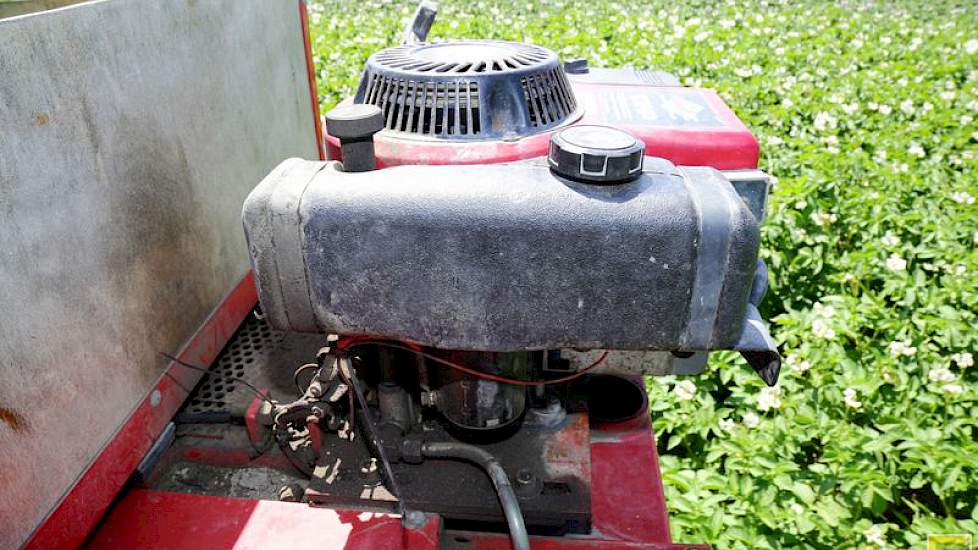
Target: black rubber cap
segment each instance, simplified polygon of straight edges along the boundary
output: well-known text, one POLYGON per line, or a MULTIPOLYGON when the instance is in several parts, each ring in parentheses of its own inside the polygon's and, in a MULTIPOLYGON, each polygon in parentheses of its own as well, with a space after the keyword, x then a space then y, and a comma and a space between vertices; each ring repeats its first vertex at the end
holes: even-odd
POLYGON ((380 108, 371 104, 348 104, 335 107, 326 114, 326 123, 329 134, 341 140, 350 139, 358 139, 371 136, 384 128, 384 118, 380 108))
POLYGON ((645 146, 643 142, 627 132, 613 127, 592 125, 576 125, 552 134, 549 155, 549 163, 553 172, 560 176, 577 181, 602 185, 609 185, 623 183, 636 179, 641 173, 645 146))

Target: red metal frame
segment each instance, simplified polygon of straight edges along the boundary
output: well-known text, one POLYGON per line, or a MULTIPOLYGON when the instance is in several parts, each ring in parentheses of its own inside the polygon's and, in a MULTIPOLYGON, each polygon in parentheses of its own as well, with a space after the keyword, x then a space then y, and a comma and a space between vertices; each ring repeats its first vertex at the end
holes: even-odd
POLYGON ((128 550, 134 548, 234 550, 254 549, 269 550, 324 550, 338 548, 366 548, 384 550, 434 550, 438 548, 438 536, 441 526, 437 516, 427 516, 425 524, 406 530, 398 516, 357 511, 340 511, 324 508, 314 508, 303 504, 203 496, 136 489, 126 494, 90 542, 89 548, 128 550))
MULTIPOLYGON (((138 464, 187 397, 185 389, 194 387, 203 374, 171 363, 156 384, 130 415, 113 438, 75 483, 25 544, 26 549, 76 548, 81 545, 118 494, 138 464)), ((250 271, 223 300, 176 356, 187 363, 197 365, 210 365, 257 303, 257 295, 250 271)))
POLYGON ((308 12, 305 0, 299 0, 299 11, 306 57, 307 73, 314 120, 315 135, 319 157, 320 160, 326 160, 326 156, 323 138, 322 121, 320 114, 318 98, 318 88, 315 73, 315 66, 312 54, 311 41, 308 20, 308 12))
MULTIPOLYGON (((124 494, 89 542, 90 549, 159 548, 186 550, 200 548, 203 540, 208 548, 260 548, 264 550, 308 548, 370 548, 421 550, 453 547, 480 550, 505 550, 511 548, 508 536, 500 533, 444 531, 437 516, 432 516, 421 526, 405 526, 398 516, 316 507, 301 504, 182 494, 132 488, 124 494)), ((531 537, 532 546, 537 549, 566 550, 589 548, 607 549, 678 550, 708 549, 705 545, 675 544, 671 542, 655 443, 647 413, 627 422, 590 427, 592 530, 591 536, 559 537, 531 537)), ((254 465, 248 457, 241 456, 239 466, 254 465)), ((227 463, 228 457, 218 452, 214 461, 227 463)))

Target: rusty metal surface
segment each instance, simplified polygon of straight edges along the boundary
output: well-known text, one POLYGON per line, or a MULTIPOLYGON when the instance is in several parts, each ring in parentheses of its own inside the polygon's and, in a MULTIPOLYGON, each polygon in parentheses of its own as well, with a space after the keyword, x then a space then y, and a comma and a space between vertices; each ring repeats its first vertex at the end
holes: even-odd
POLYGON ((156 353, 176 350, 247 269, 247 255, 239 224, 240 205, 248 191, 283 157, 318 157, 297 1, 135 1, 109 0, 0 21, 0 296, 5 312, 0 324, 0 481, 5 497, 0 504, 0 547, 18 547, 73 484, 158 379, 166 363, 156 353))

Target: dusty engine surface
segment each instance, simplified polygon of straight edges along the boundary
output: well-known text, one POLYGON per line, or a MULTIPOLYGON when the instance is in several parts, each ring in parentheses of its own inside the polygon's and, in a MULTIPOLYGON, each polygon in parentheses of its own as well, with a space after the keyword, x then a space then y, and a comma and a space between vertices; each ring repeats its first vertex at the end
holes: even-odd
POLYGON ((601 422, 625 420, 645 412, 644 391, 634 380, 609 375, 696 373, 711 350, 737 349, 770 385, 777 379, 781 359, 756 309, 766 289, 767 268, 757 259, 768 177, 756 170, 757 142, 715 94, 680 87, 669 75, 561 64, 553 52, 534 45, 488 41, 427 43, 410 41, 371 56, 355 97, 327 114, 331 161, 286 160, 258 185, 244 204, 243 220, 265 321, 275 330, 323 334, 322 345, 295 374, 299 400, 266 400, 260 415, 291 463, 311 478, 304 497, 317 503, 383 502, 440 513, 450 520, 508 526, 516 548, 526 548, 526 530, 586 533, 590 524, 588 429, 601 422))
POLYGON ((298 331, 381 336, 444 349, 508 351, 578 348, 696 351, 734 347, 739 341, 757 262, 759 235, 757 221, 729 182, 713 168, 677 168, 663 159, 646 158, 643 172, 629 183, 595 184, 571 180, 553 172, 546 159, 510 164, 446 166, 400 166, 358 173, 343 172, 339 163, 286 161, 254 191, 245 206, 244 218, 262 304, 273 327, 298 331), (283 197, 295 198, 297 208, 283 197))

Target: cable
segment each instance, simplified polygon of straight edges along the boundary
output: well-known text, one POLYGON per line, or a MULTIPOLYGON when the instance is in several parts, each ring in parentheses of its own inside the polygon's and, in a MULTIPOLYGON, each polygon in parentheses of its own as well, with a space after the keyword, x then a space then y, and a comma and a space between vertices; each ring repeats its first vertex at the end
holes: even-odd
POLYGON ((166 370, 162 373, 169 378, 173 383, 187 394, 187 397, 193 393, 192 389, 189 389, 185 386, 174 376, 166 370))
POLYGON ((243 379, 207 369, 187 363, 171 355, 164 352, 158 352, 159 354, 168 359, 183 367, 201 372, 207 375, 214 375, 232 381, 237 382, 245 386, 253 392, 258 397, 264 401, 274 406, 274 403, 263 393, 254 386, 243 379))
POLYGON ((441 358, 412 347, 380 340, 364 340, 360 339, 342 348, 347 349, 364 345, 375 345, 408 351, 440 364, 466 373, 477 377, 508 384, 524 386, 541 386, 567 382, 577 378, 599 365, 606 360, 609 352, 605 351, 589 366, 570 375, 555 379, 534 381, 509 378, 479 371, 441 358))
POLYGON ((316 363, 309 363, 301 366, 297 368, 294 372, 293 377, 293 381, 296 388, 300 396, 304 394, 306 390, 302 389, 299 383, 299 377, 301 373, 308 369, 320 368, 320 365, 316 363))
POLYGON ((349 374, 349 381, 359 403, 362 416, 362 424, 365 435, 365 440, 368 444, 368 449, 372 446, 372 450, 380 460, 384 475, 388 482, 388 489, 397 500, 398 510, 402 517, 406 517, 406 508, 403 496, 395 478, 394 473, 383 446, 377 435, 377 431, 372 422, 368 405, 349 357, 340 357, 338 366, 341 374, 345 365, 349 374))
POLYGON ((514 550, 529 550, 530 546, 524 519, 516 496, 505 471, 493 455, 481 448, 468 444, 453 442, 423 442, 420 453, 425 457, 432 458, 441 458, 465 460, 477 464, 484 469, 489 476, 496 491, 508 525, 514 550))

